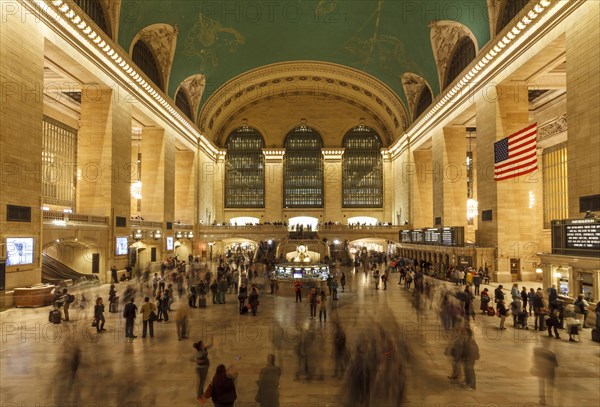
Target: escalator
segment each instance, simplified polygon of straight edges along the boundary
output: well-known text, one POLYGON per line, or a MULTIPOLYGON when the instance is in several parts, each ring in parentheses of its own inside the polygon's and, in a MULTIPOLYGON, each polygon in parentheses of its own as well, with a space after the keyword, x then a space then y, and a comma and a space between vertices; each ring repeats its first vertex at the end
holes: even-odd
POLYGON ((43 252, 42 257, 42 282, 56 285, 60 282, 66 280, 72 280, 74 284, 88 281, 98 281, 98 277, 96 275, 84 274, 78 272, 74 270, 53 258, 43 252))

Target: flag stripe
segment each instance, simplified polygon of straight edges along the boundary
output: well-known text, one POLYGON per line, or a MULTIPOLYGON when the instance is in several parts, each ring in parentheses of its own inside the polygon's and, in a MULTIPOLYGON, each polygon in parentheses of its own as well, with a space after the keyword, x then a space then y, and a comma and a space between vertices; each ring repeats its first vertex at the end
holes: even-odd
POLYGON ((537 146, 537 122, 523 129, 494 144, 494 154, 496 158, 494 168, 494 179, 498 181, 507 179, 530 173, 537 169, 537 154, 536 150, 537 146))
MULTIPOLYGON (((537 166, 537 164, 536 164, 531 167, 532 168, 522 170, 518 175, 525 175, 530 173, 533 172, 538 169, 537 166)), ((510 174, 502 177, 495 177, 495 181, 499 181, 512 178, 516 176, 514 174, 510 174)))

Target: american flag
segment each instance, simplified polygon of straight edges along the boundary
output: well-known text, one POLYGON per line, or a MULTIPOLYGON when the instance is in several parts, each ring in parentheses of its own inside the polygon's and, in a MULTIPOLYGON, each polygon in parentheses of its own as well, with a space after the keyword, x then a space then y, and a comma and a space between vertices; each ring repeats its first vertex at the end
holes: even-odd
POLYGON ((536 144, 537 140, 537 122, 499 141, 494 144, 495 163, 494 168, 494 177, 495 181, 499 181, 527 174, 534 171, 538 168, 537 163, 536 144))

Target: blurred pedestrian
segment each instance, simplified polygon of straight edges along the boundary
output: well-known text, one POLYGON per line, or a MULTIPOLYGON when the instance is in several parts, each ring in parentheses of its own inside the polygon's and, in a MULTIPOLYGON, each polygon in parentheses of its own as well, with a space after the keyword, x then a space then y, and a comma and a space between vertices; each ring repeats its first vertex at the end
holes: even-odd
POLYGON ((279 398, 280 397, 279 390, 279 384, 281 373, 281 369, 275 365, 275 355, 269 354, 267 357, 267 365, 260 370, 258 382, 258 391, 255 397, 255 401, 258 402, 261 407, 280 407, 279 398))

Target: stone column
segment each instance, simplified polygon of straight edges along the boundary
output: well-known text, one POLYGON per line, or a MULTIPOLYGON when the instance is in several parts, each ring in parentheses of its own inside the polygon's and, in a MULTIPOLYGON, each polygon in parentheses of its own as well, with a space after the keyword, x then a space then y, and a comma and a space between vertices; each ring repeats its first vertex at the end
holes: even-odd
POLYGON ((323 148, 322 151, 324 158, 324 207, 323 222, 331 221, 338 222, 343 222, 342 213, 342 185, 343 181, 342 176, 342 161, 344 150, 343 148, 323 148))
POLYGON ((286 149, 280 148, 262 149, 265 157, 265 206, 264 210, 265 216, 264 221, 277 221, 283 219, 283 160, 286 149))
POLYGON ((394 189, 395 181, 393 168, 390 154, 386 151, 382 151, 382 158, 383 194, 383 215, 382 222, 391 222, 395 224, 397 220, 395 213, 393 210, 394 204, 394 189))
POLYGON ((598 23, 600 16, 600 2, 587 2, 580 7, 579 17, 574 19, 577 23, 568 27, 566 32, 567 96, 568 138, 567 144, 568 162, 568 177, 569 217, 578 218, 582 216, 579 205, 580 197, 600 194, 600 161, 598 157, 600 150, 600 99, 598 95, 600 86, 600 29, 598 23))
POLYGON ((165 186, 166 182, 165 153, 165 133, 164 129, 158 128, 145 128, 142 130, 141 153, 141 169, 142 193, 141 214, 146 221, 164 222, 165 210, 165 186))
POLYGON ((220 223, 228 221, 224 213, 224 207, 225 201, 224 197, 225 177, 226 150, 221 150, 215 163, 207 163, 204 169, 203 179, 204 179, 213 184, 214 192, 214 211, 212 220, 220 223))
POLYGON ((432 186, 432 154, 431 150, 418 150, 413 152, 414 163, 409 169, 411 177, 411 194, 412 224, 414 228, 420 228, 431 227, 433 222, 433 208, 432 199, 433 195, 432 186))
MULTIPOLYGON (((411 186, 414 169, 414 164, 412 161, 412 153, 406 148, 399 156, 395 158, 392 164, 393 172, 393 188, 385 195, 391 195, 394 202, 394 206, 393 221, 399 225, 404 225, 405 220, 412 221, 411 216, 411 186)), ((390 199, 385 197, 383 199, 390 199)), ((385 181, 387 187, 387 181, 385 181)))
POLYGON ((175 155, 175 220, 185 224, 194 224, 195 203, 194 201, 195 193, 195 177, 196 169, 195 165, 196 161, 194 151, 177 151, 175 155))
POLYGON ((85 214, 108 217, 110 226, 108 252, 103 258, 106 269, 101 277, 110 280, 109 269, 113 264, 119 269, 127 267, 127 256, 115 256, 115 236, 128 236, 130 232, 128 227, 131 207, 131 168, 135 163, 131 163, 131 135, 132 127, 131 104, 126 103, 127 97, 116 97, 112 89, 101 89, 95 86, 83 86, 81 100, 81 116, 78 140, 78 168, 80 172, 77 190, 77 212, 85 214), (125 227, 116 227, 116 217, 125 218, 125 227))
POLYGON ((433 137, 432 158, 434 172, 433 181, 433 218, 441 218, 441 226, 466 226, 467 181, 466 172, 466 128, 462 126, 448 126, 434 133, 433 137))
MULTIPOLYGON (((6 290, 41 283, 42 219, 41 203, 42 185, 42 138, 44 70, 44 39, 37 27, 41 24, 31 15, 23 14, 22 6, 15 2, 2 2, 2 13, 0 25, 0 134, 0 243, 6 243, 3 238, 21 236, 34 237, 33 264, 6 267, 6 290), (7 205, 26 206, 31 212, 31 222, 8 222, 6 215, 7 205), (15 13, 9 12, 10 7, 15 13)), ((15 250, 0 245, 0 256, 5 256, 8 250, 15 250)))
POLYGON ((537 251, 537 233, 534 207, 530 207, 531 195, 537 183, 541 182, 541 175, 539 171, 523 176, 496 182, 494 178, 494 143, 528 126, 528 90, 526 86, 511 83, 501 86, 489 87, 476 102, 477 112, 477 155, 479 164, 477 168, 477 187, 480 212, 492 210, 492 221, 480 220, 478 224, 479 246, 497 247, 496 257, 494 263, 494 275, 496 282, 511 282, 510 269, 510 258, 520 259, 522 269, 533 263, 532 257, 537 251))

